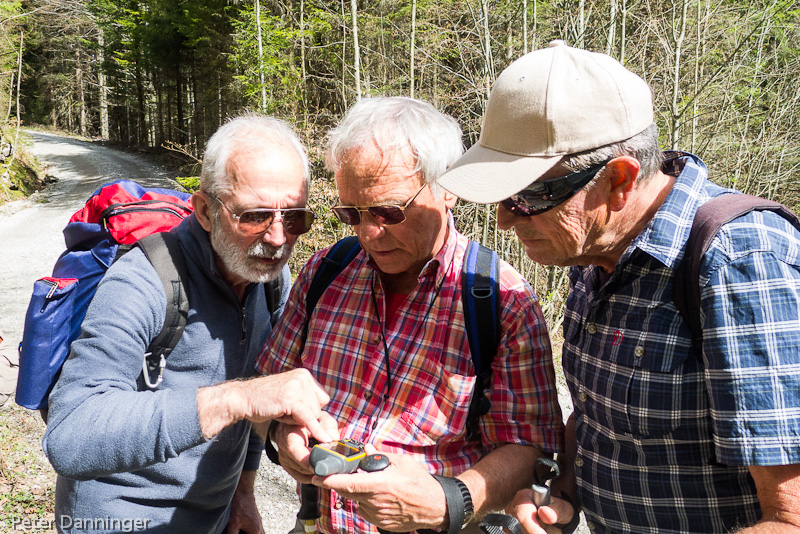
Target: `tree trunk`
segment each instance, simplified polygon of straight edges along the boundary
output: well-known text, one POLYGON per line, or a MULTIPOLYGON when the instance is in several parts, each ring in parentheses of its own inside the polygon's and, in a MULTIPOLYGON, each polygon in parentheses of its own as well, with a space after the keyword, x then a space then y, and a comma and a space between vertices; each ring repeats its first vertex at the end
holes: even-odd
POLYGON ((300 16, 301 50, 301 95, 303 114, 303 122, 306 126, 308 122, 307 82, 306 61, 305 25, 305 7, 304 0, 300 0, 300 16))
POLYGON ((415 99, 415 48, 416 26, 416 16, 417 2, 416 0, 412 0, 412 15, 411 26, 410 49, 410 97, 415 99))
MULTIPOLYGON (((24 50, 24 32, 20 30, 20 43, 17 60, 17 69, 16 106, 16 116, 15 135, 13 144, 13 148, 10 160, 6 162, 6 168, 10 168, 16 156, 19 140, 19 135, 21 124, 20 97, 22 66, 22 62, 24 50)), ((9 95, 9 100, 11 100, 11 95, 9 95)), ((13 75, 12 77, 12 85, 13 83, 13 75)))
POLYGON ((522 3, 523 16, 522 19, 523 41, 523 54, 527 54, 529 50, 528 35, 528 5, 527 0, 523 0, 522 3))
POLYGON ((616 0, 610 0, 610 17, 608 35, 606 50, 606 55, 613 55, 614 51, 615 41, 616 17, 617 17, 617 7, 616 0))
POLYGON ((260 9, 260 0, 255 0, 255 12, 257 32, 259 63, 259 69, 261 89, 261 109, 262 113, 265 113, 267 108, 266 87, 265 80, 263 58, 263 50, 262 31, 260 9))
POLYGON ((341 86, 342 88, 342 109, 344 110, 348 109, 347 87, 347 44, 346 17, 344 0, 341 0, 340 4, 342 21, 342 54, 341 58, 342 74, 341 86))
POLYGON ((146 106, 144 86, 144 82, 142 78, 142 70, 140 67, 140 62, 136 61, 134 66, 135 80, 138 107, 137 114, 137 129, 135 138, 137 146, 147 142, 147 131, 146 106))
POLYGON ((620 35, 620 52, 619 59, 620 63, 625 64, 626 42, 626 36, 627 14, 627 0, 621 0, 622 4, 621 14, 620 35))
POLYGON ((184 99, 183 82, 181 74, 180 62, 175 68, 176 85, 177 123, 176 127, 177 131, 177 135, 171 135, 169 140, 174 140, 177 138, 180 143, 186 143, 186 127, 184 113, 184 99))
POLYGON ((83 67, 81 63, 80 49, 76 47, 75 54, 75 68, 77 96, 78 116, 78 129, 81 136, 87 136, 86 113, 86 106, 83 75, 83 67))
POLYGON ((678 34, 675 39, 673 80, 671 110, 671 130, 670 134, 671 144, 670 148, 678 149, 680 138, 680 123, 681 111, 679 107, 680 83, 681 53, 686 31, 688 6, 689 0, 682 0, 681 11, 678 34))
POLYGON ((491 87, 494 80, 493 65, 489 27, 489 15, 488 0, 481 0, 481 6, 483 18, 484 48, 484 59, 485 63, 484 68, 484 79, 486 99, 488 100, 491 87))
POLYGON ((108 95, 107 79, 104 68, 104 58, 105 48, 104 37, 101 30, 98 36, 98 74, 99 96, 99 108, 100 130, 100 135, 103 140, 109 140, 108 95))
POLYGON ((354 73, 357 99, 360 99, 362 95, 361 88, 360 56, 360 50, 358 34, 357 11, 357 0, 351 0, 351 9, 352 25, 353 39, 354 61, 354 73))

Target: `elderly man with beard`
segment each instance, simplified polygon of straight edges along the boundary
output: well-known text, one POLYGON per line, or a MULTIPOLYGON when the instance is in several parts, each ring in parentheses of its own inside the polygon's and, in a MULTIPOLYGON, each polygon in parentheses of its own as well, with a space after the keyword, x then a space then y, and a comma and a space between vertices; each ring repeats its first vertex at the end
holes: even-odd
POLYGON ((308 161, 301 143, 290 127, 278 119, 249 115, 232 120, 219 129, 209 141, 203 163, 200 190, 191 198, 195 212, 172 232, 178 237, 188 270, 189 320, 180 341, 167 359, 161 386, 155 390, 137 388, 144 351, 165 322, 166 294, 155 270, 138 248, 130 251, 111 266, 98 288, 60 378, 51 395, 48 427, 42 444, 58 475, 56 495, 56 526, 59 532, 140 530, 169 533, 264 532, 252 492, 263 446, 252 424, 275 419, 304 426, 322 442, 337 438, 320 426, 321 409, 330 398, 306 370, 299 369, 278 375, 254 378, 254 360, 271 331, 272 322, 263 284, 283 274, 282 308, 289 290, 288 260, 297 237, 309 230, 315 215, 306 206, 309 182, 308 161))

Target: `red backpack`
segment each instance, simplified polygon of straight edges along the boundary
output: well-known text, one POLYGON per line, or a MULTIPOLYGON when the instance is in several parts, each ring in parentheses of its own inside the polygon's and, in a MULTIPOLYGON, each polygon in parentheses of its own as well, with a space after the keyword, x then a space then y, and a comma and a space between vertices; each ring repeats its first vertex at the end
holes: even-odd
POLYGON ((143 362, 143 372, 140 380, 146 387, 155 388, 160 383, 166 358, 182 336, 188 312, 188 297, 182 280, 187 279, 185 262, 177 239, 167 232, 192 213, 191 194, 166 189, 146 188, 134 182, 124 180, 101 186, 87 201, 85 207, 74 214, 63 231, 67 249, 56 262, 52 276, 36 280, 26 316, 20 351, 20 367, 15 401, 25 408, 46 410, 48 396, 58 378, 61 368, 69 353, 71 343, 80 335, 80 326, 100 280, 114 260, 135 246, 140 247, 159 274, 167 293, 167 316, 162 330, 149 346, 143 362))

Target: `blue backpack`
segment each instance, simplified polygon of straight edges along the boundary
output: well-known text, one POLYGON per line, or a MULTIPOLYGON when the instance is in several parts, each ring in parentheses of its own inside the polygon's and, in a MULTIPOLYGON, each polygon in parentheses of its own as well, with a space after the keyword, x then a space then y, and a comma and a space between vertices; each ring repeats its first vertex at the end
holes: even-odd
MULTIPOLYGON (((474 441, 480 439, 478 420, 491 409, 491 403, 485 394, 491 388, 491 365, 498 348, 500 337, 498 263, 497 253, 470 239, 466 252, 462 273, 462 302, 471 354, 476 374, 476 383, 468 412, 466 431, 467 440, 474 441)), ((362 248, 356 237, 352 236, 335 243, 324 258, 310 285, 306 298, 306 318, 302 339, 306 339, 308 331, 308 321, 317 303, 328 286, 355 257, 362 248)))
POLYGON ((20 351, 20 367, 15 401, 25 408, 45 410, 49 393, 57 380, 72 343, 80 335, 80 326, 99 282, 114 260, 135 246, 141 247, 163 281, 168 298, 167 317, 163 329, 150 346, 144 362, 143 380, 148 387, 157 387, 165 360, 182 335, 188 311, 188 300, 182 280, 187 278, 184 259, 177 240, 166 232, 178 224, 192 212, 190 194, 166 189, 146 188, 134 182, 124 180, 100 186, 87 201, 84 207, 73 215, 63 231, 67 249, 56 262, 51 276, 36 280, 26 316, 20 351), (160 375, 152 381, 151 373, 156 370, 160 375))

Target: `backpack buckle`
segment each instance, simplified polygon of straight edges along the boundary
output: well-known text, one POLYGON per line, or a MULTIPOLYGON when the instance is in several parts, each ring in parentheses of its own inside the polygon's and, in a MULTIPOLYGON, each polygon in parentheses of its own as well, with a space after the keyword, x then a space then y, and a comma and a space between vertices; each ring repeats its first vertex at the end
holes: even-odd
POLYGON ((475 284, 470 290, 473 297, 480 299, 488 298, 492 297, 494 291, 492 285, 479 285, 475 284))

